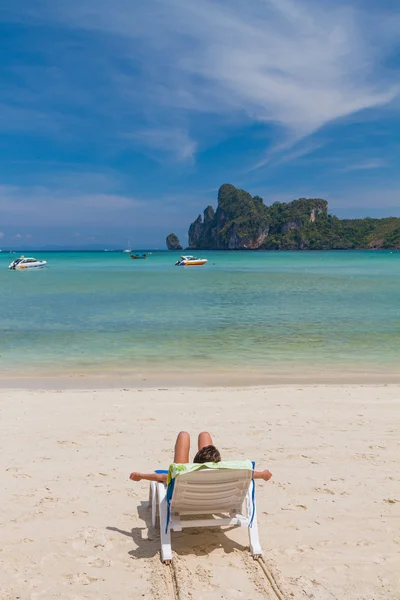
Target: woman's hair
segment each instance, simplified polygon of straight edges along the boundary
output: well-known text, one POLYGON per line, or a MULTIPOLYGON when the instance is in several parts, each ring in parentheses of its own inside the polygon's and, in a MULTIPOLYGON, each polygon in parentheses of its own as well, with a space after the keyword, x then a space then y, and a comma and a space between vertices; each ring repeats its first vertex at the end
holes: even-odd
POLYGON ((217 448, 211 444, 200 449, 195 456, 193 462, 196 463, 217 462, 221 462, 221 456, 217 448))

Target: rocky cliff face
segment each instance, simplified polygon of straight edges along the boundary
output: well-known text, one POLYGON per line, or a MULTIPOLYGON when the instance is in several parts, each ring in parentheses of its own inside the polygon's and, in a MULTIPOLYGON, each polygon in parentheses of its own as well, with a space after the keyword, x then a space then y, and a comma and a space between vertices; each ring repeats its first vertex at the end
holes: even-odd
POLYGON ((202 216, 200 214, 195 221, 190 225, 188 234, 189 240, 189 248, 194 248, 201 247, 202 238, 204 238, 203 231, 204 231, 203 220, 202 216))
POLYGON ((252 198, 250 194, 229 184, 224 184, 218 191, 218 206, 216 212, 210 205, 204 210, 204 218, 200 215, 191 225, 189 229, 189 247, 196 249, 258 249, 268 234, 269 226, 264 213, 265 207, 260 200, 252 198), (244 213, 246 217, 242 218, 244 213))
POLYGON ((267 207, 259 196, 252 197, 248 192, 236 188, 230 184, 223 184, 218 193, 218 206, 215 212, 210 205, 191 225, 189 231, 189 246, 194 249, 225 249, 229 250, 252 249, 285 250, 312 249, 357 249, 368 248, 372 249, 385 248, 400 249, 400 218, 391 217, 382 219, 340 219, 328 213, 328 204, 325 200, 301 198, 288 203, 277 202, 267 207))
POLYGON ((166 243, 168 250, 175 250, 179 251, 183 249, 180 243, 179 239, 176 234, 172 233, 168 235, 166 239, 166 243))
POLYGON ((218 195, 218 206, 215 212, 210 205, 204 210, 204 218, 200 215, 189 227, 189 247, 195 249, 256 249, 264 247, 268 242, 270 234, 284 235, 302 227, 304 221, 314 222, 322 212, 327 212, 327 203, 322 200, 315 201, 303 199, 287 204, 276 203, 271 207, 265 206, 262 199, 258 196, 253 197, 247 192, 236 188, 230 184, 223 184, 219 190, 218 195))

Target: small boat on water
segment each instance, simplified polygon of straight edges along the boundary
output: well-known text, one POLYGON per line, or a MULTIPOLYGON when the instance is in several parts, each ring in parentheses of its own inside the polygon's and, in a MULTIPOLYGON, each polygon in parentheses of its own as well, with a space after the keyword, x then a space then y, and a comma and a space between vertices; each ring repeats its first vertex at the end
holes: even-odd
POLYGON ((17 259, 10 263, 9 268, 11 270, 28 270, 40 269, 47 265, 47 261, 40 261, 35 258, 21 256, 21 257, 17 259))
POLYGON ((187 256, 181 256, 181 260, 180 258, 175 264, 175 266, 201 266, 208 262, 207 259, 197 258, 193 256, 189 255, 187 256))
POLYGON ((146 259, 147 255, 145 254, 140 254, 142 255, 137 254, 133 254, 131 253, 130 255, 131 259, 146 259))

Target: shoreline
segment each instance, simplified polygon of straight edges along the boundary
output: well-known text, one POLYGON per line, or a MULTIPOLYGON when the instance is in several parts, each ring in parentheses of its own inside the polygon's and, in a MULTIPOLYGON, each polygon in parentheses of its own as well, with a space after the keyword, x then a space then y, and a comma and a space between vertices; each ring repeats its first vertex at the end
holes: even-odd
POLYGON ((400 384, 400 373, 393 370, 365 370, 357 369, 345 371, 334 369, 314 372, 310 369, 263 372, 259 370, 253 371, 206 371, 144 371, 136 373, 116 372, 103 373, 97 372, 75 373, 40 373, 36 375, 30 374, 23 376, 12 374, 0 374, 0 390, 11 389, 32 389, 37 390, 68 389, 117 389, 124 388, 135 389, 144 388, 148 389, 160 387, 177 388, 244 388, 295 385, 306 385, 310 386, 323 385, 335 386, 352 385, 395 385, 400 384))

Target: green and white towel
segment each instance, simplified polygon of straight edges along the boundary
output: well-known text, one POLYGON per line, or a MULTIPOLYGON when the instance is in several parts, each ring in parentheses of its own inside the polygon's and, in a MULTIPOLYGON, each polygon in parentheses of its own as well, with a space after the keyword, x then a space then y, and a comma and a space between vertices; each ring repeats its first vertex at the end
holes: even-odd
POLYGON ((196 471, 202 469, 232 469, 236 470, 241 469, 253 471, 253 463, 249 460, 241 460, 239 461, 223 461, 217 462, 195 463, 187 463, 183 464, 175 463, 171 464, 169 468, 167 481, 169 485, 173 479, 180 475, 196 471))

